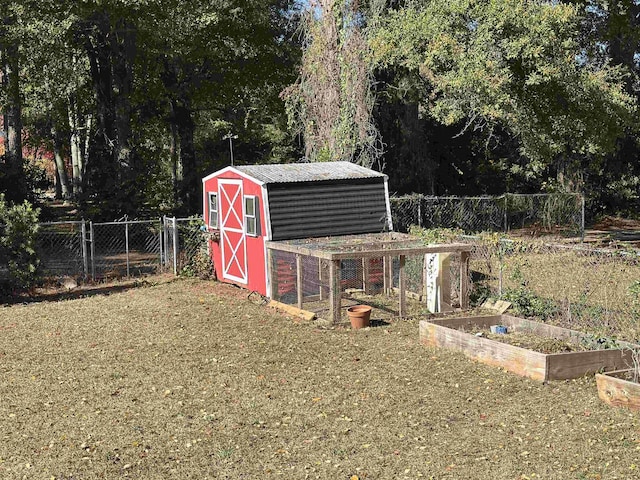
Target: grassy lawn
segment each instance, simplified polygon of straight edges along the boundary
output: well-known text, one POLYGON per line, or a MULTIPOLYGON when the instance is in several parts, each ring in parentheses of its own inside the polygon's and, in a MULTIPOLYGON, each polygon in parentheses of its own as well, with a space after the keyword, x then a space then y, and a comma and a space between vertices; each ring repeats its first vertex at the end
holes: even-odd
POLYGON ((392 321, 387 325, 359 331, 298 322, 249 301, 245 291, 216 283, 183 280, 161 285, 133 288, 79 299, 0 307, 0 479, 78 480, 99 478, 184 479, 260 479, 264 478, 375 479, 591 479, 638 478, 640 474, 640 414, 607 407, 598 400, 593 377, 545 385, 467 360, 461 355, 419 346, 417 321, 392 321))

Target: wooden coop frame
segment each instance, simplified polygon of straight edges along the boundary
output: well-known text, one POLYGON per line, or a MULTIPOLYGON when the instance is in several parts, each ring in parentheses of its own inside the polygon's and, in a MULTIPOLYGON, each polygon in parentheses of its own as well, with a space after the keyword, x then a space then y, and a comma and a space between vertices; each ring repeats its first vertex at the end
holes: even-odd
MULTIPOLYGON (((326 261, 329 267, 329 320, 335 323, 340 320, 342 303, 341 272, 341 261, 346 260, 362 261, 365 270, 364 281, 367 282, 366 265, 365 259, 383 258, 384 293, 390 293, 393 287, 392 268, 393 258, 399 257, 398 293, 399 297, 399 317, 407 317, 406 299, 407 295, 405 267, 406 257, 440 253, 460 254, 460 307, 464 309, 469 307, 469 260, 472 246, 464 243, 438 244, 425 244, 423 240, 410 235, 396 232, 370 234, 327 237, 280 241, 265 241, 270 282, 268 289, 270 298, 275 298, 277 276, 276 263, 273 259, 275 251, 286 252, 295 255, 296 263, 297 308, 303 308, 303 255, 326 261)), ((322 296, 322 290, 318 293, 322 296)))

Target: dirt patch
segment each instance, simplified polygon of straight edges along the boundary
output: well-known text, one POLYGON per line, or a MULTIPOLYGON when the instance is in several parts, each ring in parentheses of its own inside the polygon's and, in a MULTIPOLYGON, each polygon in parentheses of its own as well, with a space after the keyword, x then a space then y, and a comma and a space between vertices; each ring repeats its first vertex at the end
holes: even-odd
POLYGON ((11 305, 0 310, 0 478, 92 479, 97 478, 180 479, 208 478, 249 479, 261 478, 372 479, 414 479, 637 478, 640 416, 608 407, 598 399, 593 377, 544 385, 466 359, 460 354, 423 347, 418 342, 418 320, 387 319, 382 326, 355 331, 343 326, 321 328, 314 322, 300 322, 254 303, 246 291, 212 282, 179 281, 70 300, 11 305))
POLYGON ((587 345, 571 342, 561 339, 546 337, 525 332, 509 332, 505 334, 495 334, 488 331, 474 332, 473 333, 481 333, 483 337, 507 344, 542 353, 547 354, 587 351, 591 349, 587 345))
POLYGON ((616 217, 606 216, 596 222, 592 227, 595 230, 609 231, 616 230, 633 230, 640 231, 640 220, 636 219, 632 219, 616 217))

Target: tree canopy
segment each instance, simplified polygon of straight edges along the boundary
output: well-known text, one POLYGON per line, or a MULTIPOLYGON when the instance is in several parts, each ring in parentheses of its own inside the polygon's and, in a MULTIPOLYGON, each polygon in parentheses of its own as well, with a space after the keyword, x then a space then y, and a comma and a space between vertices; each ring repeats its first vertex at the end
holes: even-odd
POLYGON ((236 162, 250 163, 346 159, 386 171, 393 191, 438 194, 469 194, 554 189, 587 191, 593 210, 629 210, 640 189, 638 101, 640 96, 640 3, 636 0, 576 0, 554 1, 496 0, 195 0, 187 3, 174 0, 26 0, 2 2, 0 107, 4 116, 5 153, 0 159, 0 193, 18 203, 35 192, 33 161, 23 159, 50 152, 41 163, 56 183, 58 197, 78 201, 85 217, 118 218, 124 214, 191 213, 200 211, 200 177, 231 162, 227 134, 232 133, 236 162))
POLYGON ((517 140, 518 153, 527 160, 525 167, 531 175, 537 175, 549 164, 565 163, 577 157, 599 158, 615 150, 618 140, 635 125, 636 97, 624 89, 628 71, 610 62, 593 62, 581 45, 580 28, 582 19, 576 6, 559 2, 524 2, 520 0, 507 0, 480 2, 469 0, 446 1, 433 0, 425 2, 409 2, 408 6, 390 12, 370 37, 371 47, 376 64, 383 68, 400 67, 419 76, 421 81, 418 93, 423 113, 445 125, 461 125, 461 131, 472 129, 484 138, 489 147, 498 140, 495 131, 502 128, 517 140))

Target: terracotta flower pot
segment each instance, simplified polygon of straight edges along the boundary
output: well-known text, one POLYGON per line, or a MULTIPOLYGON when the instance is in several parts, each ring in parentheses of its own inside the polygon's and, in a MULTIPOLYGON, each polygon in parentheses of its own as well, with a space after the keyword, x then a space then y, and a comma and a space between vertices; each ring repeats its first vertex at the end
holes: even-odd
POLYGON ((356 305, 348 308, 347 313, 350 320, 351 325, 353 329, 358 329, 368 327, 370 323, 370 318, 372 307, 367 305, 356 305))

